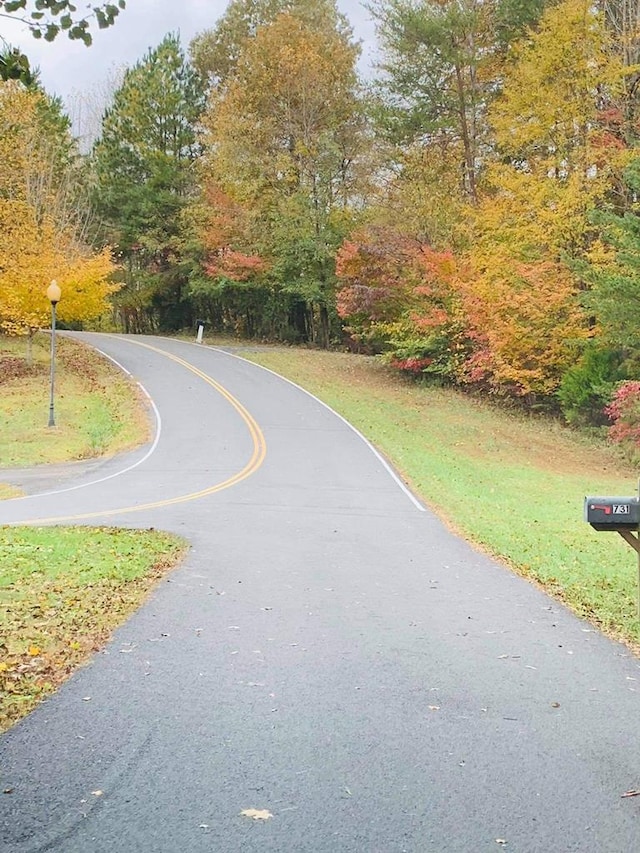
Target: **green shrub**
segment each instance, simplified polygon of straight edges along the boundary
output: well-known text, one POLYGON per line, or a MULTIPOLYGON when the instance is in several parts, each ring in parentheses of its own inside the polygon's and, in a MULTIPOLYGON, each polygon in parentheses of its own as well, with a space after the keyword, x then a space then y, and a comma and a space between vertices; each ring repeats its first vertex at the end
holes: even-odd
POLYGON ((622 366, 622 354, 618 351, 603 348, 591 343, 586 348, 578 362, 567 370, 563 377, 557 394, 564 415, 568 423, 578 426, 601 426, 609 423, 609 417, 605 410, 612 397, 619 382, 625 378, 625 372, 622 366))

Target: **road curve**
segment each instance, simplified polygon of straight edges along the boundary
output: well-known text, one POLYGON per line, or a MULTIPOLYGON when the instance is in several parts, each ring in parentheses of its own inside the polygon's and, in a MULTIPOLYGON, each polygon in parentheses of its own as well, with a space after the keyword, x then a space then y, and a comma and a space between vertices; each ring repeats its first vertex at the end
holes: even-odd
POLYGON ((187 559, 93 661, 0 741, 0 851, 8 853, 422 853, 481 853, 505 849, 513 853, 629 853, 640 850, 640 798, 621 796, 640 787, 640 667, 637 660, 521 579, 465 544, 411 498, 360 437, 319 402, 285 381, 223 351, 157 338, 81 335, 130 370, 152 396, 162 425, 157 441, 126 464, 113 460, 48 493, 0 503, 0 523, 82 523, 161 528, 185 535, 194 545, 187 559))

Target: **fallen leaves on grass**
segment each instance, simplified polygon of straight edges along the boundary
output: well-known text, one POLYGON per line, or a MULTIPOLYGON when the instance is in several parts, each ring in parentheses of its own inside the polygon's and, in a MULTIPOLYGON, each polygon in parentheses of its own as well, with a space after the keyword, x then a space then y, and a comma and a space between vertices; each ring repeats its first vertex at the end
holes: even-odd
POLYGON ((8 384, 14 380, 41 375, 46 375, 47 370, 46 365, 38 362, 34 362, 30 364, 23 358, 1 353, 0 356, 0 384, 8 384))
POLYGON ((34 708, 37 703, 51 693, 77 668, 107 641, 113 629, 139 607, 154 584, 177 562, 184 550, 182 541, 165 534, 142 531, 125 531, 57 528, 53 530, 24 529, 0 530, 0 698, 0 731, 7 728, 34 708))

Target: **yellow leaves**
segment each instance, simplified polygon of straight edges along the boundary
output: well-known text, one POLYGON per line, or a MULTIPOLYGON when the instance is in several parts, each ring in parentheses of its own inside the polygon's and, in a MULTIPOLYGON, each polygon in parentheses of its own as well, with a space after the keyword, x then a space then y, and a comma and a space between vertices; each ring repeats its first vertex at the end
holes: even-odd
POLYGON ((610 269, 616 266, 617 254, 616 250, 613 246, 606 244, 601 240, 597 238, 591 245, 585 254, 585 258, 593 269, 598 270, 603 270, 610 269))
POLYGON ((593 4, 585 0, 566 0, 548 8, 541 19, 539 30, 515 50, 515 63, 507 74, 502 96, 490 111, 490 119, 501 150, 515 156, 520 155, 547 158, 554 162, 571 161, 576 150, 582 148, 589 128, 595 120, 598 105, 605 91, 611 97, 620 91, 625 71, 620 60, 609 48, 609 39, 601 16, 593 12, 593 4))
POLYGON ((84 320, 99 315, 106 309, 105 298, 116 288, 108 282, 114 267, 108 250, 96 256, 79 248, 74 238, 72 221, 62 208, 54 178, 54 163, 51 157, 51 144, 41 117, 44 96, 9 83, 0 84, 0 230, 2 237, 0 244, 0 330, 15 334, 49 324, 50 305, 44 292, 48 284, 54 277, 64 290, 59 312, 60 318, 67 321, 84 320))
MULTIPOLYGON (((557 184, 564 190, 551 209, 544 197, 539 204, 532 199, 528 207, 540 209, 540 230, 547 230, 546 218, 551 218, 553 228, 564 221, 569 231, 574 225, 574 212, 580 213, 597 202, 610 187, 612 173, 619 175, 631 156, 621 133, 624 117, 620 102, 624 87, 624 78, 632 69, 624 67, 621 56, 612 47, 611 40, 601 16, 587 0, 566 0, 544 12, 538 31, 514 50, 515 61, 507 71, 502 94, 488 112, 499 152, 514 160, 513 179, 523 181, 525 174, 530 176, 529 188, 553 197, 550 185, 557 184), (568 203, 568 214, 560 208, 568 203)), ((490 181, 495 181, 495 171, 503 170, 499 185, 505 187, 505 167, 496 167, 490 181)))
POLYGON ((39 223, 26 203, 14 202, 10 208, 0 200, 0 230, 4 237, 0 249, 0 287, 3 297, 0 307, 0 327, 8 331, 26 330, 48 325, 51 309, 45 293, 48 283, 55 277, 62 289, 62 298, 58 308, 59 318, 69 321, 90 319, 104 312, 107 296, 117 288, 108 281, 114 268, 108 249, 97 255, 80 255, 67 246, 51 221, 45 219, 39 223))
POLYGON ((27 652, 29 656, 34 657, 35 657, 39 656, 42 652, 41 648, 35 644, 31 644, 28 648, 27 652))
POLYGON ((26 188, 24 177, 28 169, 29 157, 37 142, 37 110, 43 99, 42 94, 26 90, 18 83, 12 81, 0 84, 0 162, 2 166, 0 173, 0 196, 4 198, 16 197, 21 198, 25 196, 26 188))
POLYGON ((472 268, 469 279, 463 283, 465 308, 470 321, 474 339, 480 343, 485 376, 470 376, 471 380, 486 379, 494 386, 508 387, 520 394, 551 394, 556 389, 561 372, 570 363, 576 341, 588 335, 584 318, 575 298, 576 286, 571 273, 559 262, 538 260, 528 263, 517 260, 506 252, 497 250, 483 258, 484 266, 472 268))
MULTIPOLYGON (((553 394, 561 374, 574 356, 577 342, 588 336, 585 319, 577 301, 577 282, 564 261, 565 256, 578 256, 588 250, 591 231, 588 213, 599 205, 610 190, 612 173, 620 173, 629 154, 617 145, 609 144, 598 129, 598 110, 603 100, 619 91, 624 69, 609 47, 603 22, 587 0, 565 0, 545 12, 538 30, 515 50, 515 62, 506 74, 502 96, 489 112, 499 150, 512 161, 492 164, 486 172, 486 191, 474 214, 474 237, 469 254, 470 273, 463 285, 465 306, 477 347, 474 366, 479 370, 473 378, 523 394, 553 394)), ((594 258, 605 265, 610 262, 602 246, 593 246, 594 258)))
POLYGON ((225 190, 229 189, 228 175, 257 195, 268 182, 299 181, 301 163, 318 155, 318 139, 324 133, 330 133, 353 116, 354 102, 354 48, 336 32, 312 30, 294 16, 282 14, 271 25, 260 28, 255 37, 248 41, 233 79, 222 92, 214 93, 202 121, 209 136, 205 140, 216 155, 204 165, 225 190))
POLYGON ((402 169, 399 178, 391 184, 389 191, 389 202, 386 214, 390 225, 395 226, 400 220, 408 233, 428 234, 431 244, 437 248, 450 245, 452 234, 466 230, 468 218, 466 214, 464 194, 460 179, 460 165, 464 157, 462 146, 453 142, 445 146, 426 146, 420 143, 403 151, 399 158, 402 169))
POLYGON ((95 254, 78 255, 68 257, 57 274, 56 278, 62 290, 63 296, 58 307, 59 316, 63 320, 87 320, 97 317, 105 311, 107 297, 121 286, 110 282, 110 278, 115 269, 109 249, 105 249, 101 253, 95 254))

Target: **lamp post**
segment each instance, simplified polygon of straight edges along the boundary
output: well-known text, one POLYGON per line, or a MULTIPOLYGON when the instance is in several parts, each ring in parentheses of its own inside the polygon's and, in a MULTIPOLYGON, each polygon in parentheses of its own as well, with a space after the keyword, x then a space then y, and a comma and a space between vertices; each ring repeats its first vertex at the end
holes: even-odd
POLYGON ((54 393, 55 371, 55 344, 56 322, 56 307, 61 297, 61 290, 56 281, 53 279, 48 287, 46 293, 51 305, 51 339, 50 362, 50 395, 49 416, 48 427, 55 427, 54 408, 54 393))

